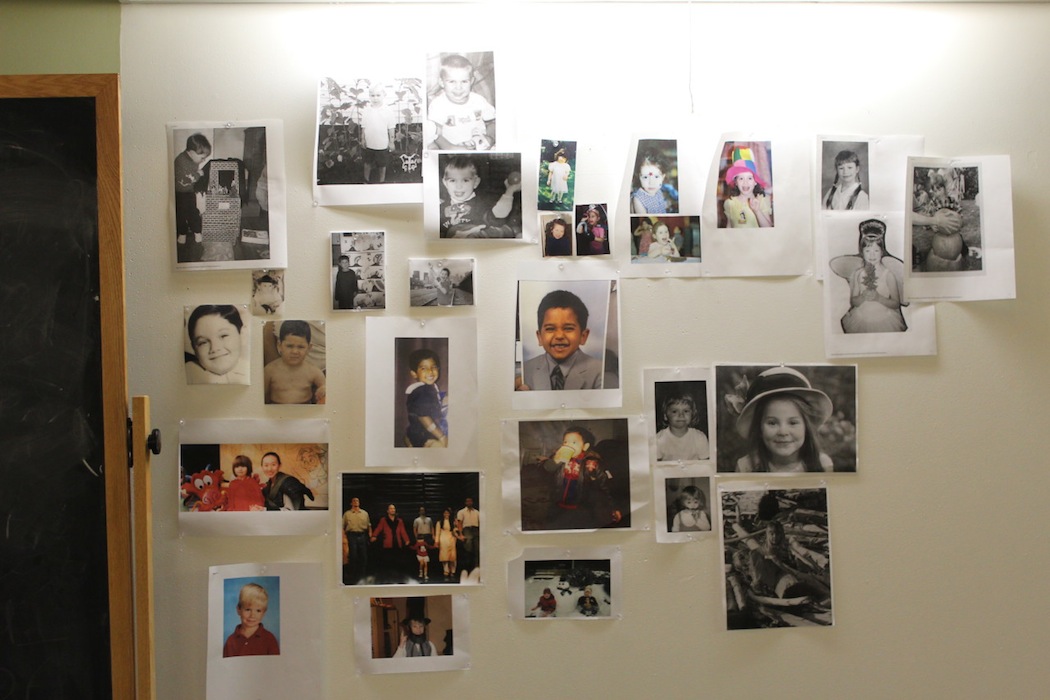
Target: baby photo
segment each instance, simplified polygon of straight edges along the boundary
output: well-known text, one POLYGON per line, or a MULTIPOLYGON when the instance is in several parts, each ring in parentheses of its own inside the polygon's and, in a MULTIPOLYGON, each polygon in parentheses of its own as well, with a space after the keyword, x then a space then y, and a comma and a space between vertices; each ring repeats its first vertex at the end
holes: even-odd
POLYGON ((664 517, 666 531, 671 533, 708 532, 712 531, 711 518, 712 507, 710 498, 711 490, 711 477, 692 476, 694 477, 665 478, 664 483, 665 508, 664 517))
POLYGON ((723 144, 719 167, 719 176, 717 185, 718 213, 718 228, 766 228, 774 226, 772 163, 770 142, 728 141, 723 144))
POLYGON ((725 572, 726 630, 833 625, 830 537, 826 488, 776 489, 755 488, 738 490, 720 490, 721 535, 725 572))
POLYGON ((286 264, 284 209, 283 157, 280 123, 260 122, 256 124, 218 126, 214 123, 170 124, 168 128, 169 146, 173 159, 175 266, 186 269, 256 268, 268 261, 275 267, 286 264), (268 178, 268 172, 274 176, 272 184, 268 178))
POLYGON ((636 215, 677 213, 679 209, 678 176, 678 148, 676 140, 658 139, 640 139, 637 143, 637 148, 630 192, 630 213, 636 215))
POLYGON ((717 472, 757 472, 788 475, 810 472, 857 472, 857 369, 855 365, 761 366, 719 365, 715 367, 717 446, 717 472))
POLYGON ((575 182, 576 142, 542 139, 540 147, 540 167, 538 183, 538 210, 572 212, 573 206, 575 182))
POLYGON ((541 421, 523 421, 518 424, 519 456, 518 470, 522 531, 569 530, 588 530, 602 528, 629 528, 631 524, 630 462, 627 419, 604 419, 541 421))
POLYGON ((369 79, 345 79, 326 77, 319 82, 317 132, 316 179, 317 185, 377 185, 387 183, 422 183, 421 161, 423 145, 423 130, 422 119, 424 106, 423 81, 419 78, 369 79))
POLYGON ((184 362, 187 384, 233 384, 248 385, 250 381, 250 354, 249 350, 250 328, 246 305, 216 304, 206 304, 194 307, 184 307, 184 362))
POLYGON ((525 559, 524 565, 525 618, 552 619, 611 618, 614 602, 614 588, 611 575, 612 567, 610 559, 549 559, 533 560, 525 559))
POLYGON ((324 404, 326 400, 326 371, 325 326, 323 321, 285 320, 266 322, 263 326, 263 356, 264 362, 263 383, 264 403, 269 404, 324 404))
POLYGON ((424 138, 429 150, 455 150, 488 151, 496 146, 495 74, 493 52, 475 52, 471 53, 440 53, 427 56, 427 118, 424 138))
POLYGON ((700 216, 658 216, 644 215, 630 217, 631 235, 631 263, 636 264, 675 262, 684 262, 697 263, 701 262, 700 231, 700 216))
POLYGON ((912 195, 909 218, 912 229, 911 274, 948 273, 984 270, 982 229, 980 171, 977 166, 955 167, 946 163, 943 167, 913 167, 911 175, 912 195))
POLYGON ((573 255, 572 216, 568 213, 548 213, 538 213, 539 229, 542 233, 541 240, 541 249, 543 257, 564 257, 573 255))
POLYGON ((450 380, 448 374, 448 338, 407 338, 397 337, 395 341, 395 374, 393 384, 396 396, 402 400, 395 399, 395 433, 393 440, 395 447, 423 448, 444 448, 448 446, 448 413, 450 380))
POLYGON ((280 656, 280 578, 275 575, 249 578, 230 578, 223 581, 224 612, 223 619, 223 631, 225 640, 222 657, 259 656, 280 656))
POLYGON ((409 270, 409 289, 410 307, 467 306, 474 306, 474 272, 476 263, 474 258, 448 259, 410 258, 408 262, 409 270))
POLYGON ((518 239, 522 238, 521 153, 442 153, 437 155, 438 207, 438 230, 441 239, 518 239))
POLYGON ((279 313, 285 299, 284 270, 278 269, 263 270, 252 270, 252 294, 250 307, 252 315, 259 316, 267 316, 279 313))
POLYGON ((328 506, 328 445, 324 443, 231 443, 225 444, 184 443, 180 445, 180 466, 179 499, 181 512, 243 512, 325 510, 328 506))
POLYGON ((656 381, 654 387, 654 417, 656 456, 657 462, 687 462, 710 459, 709 439, 710 429, 707 394, 707 381, 697 380, 693 381, 656 381))
POLYGON ((606 203, 593 203, 577 205, 575 209, 575 233, 576 255, 608 255, 610 251, 610 240, 611 232, 606 203))
POLYGON ((363 232, 331 232, 332 288, 333 310, 364 310, 385 308, 385 269, 384 265, 385 233, 380 231, 363 232))
POLYGON ((610 280, 520 280, 518 288, 518 314, 521 364, 515 373, 515 391, 570 391, 612 389, 619 388, 618 331, 615 315, 614 282, 610 280))
POLYGON ((481 532, 480 477, 478 472, 369 473, 343 473, 342 478, 342 525, 343 535, 342 580, 344 585, 423 584, 478 584, 481 580, 480 536, 481 532))
POLYGON ((821 169, 820 208, 824 210, 839 211, 864 211, 869 209, 870 181, 868 176, 869 160, 869 144, 865 141, 837 141, 827 140, 821 142, 821 169))

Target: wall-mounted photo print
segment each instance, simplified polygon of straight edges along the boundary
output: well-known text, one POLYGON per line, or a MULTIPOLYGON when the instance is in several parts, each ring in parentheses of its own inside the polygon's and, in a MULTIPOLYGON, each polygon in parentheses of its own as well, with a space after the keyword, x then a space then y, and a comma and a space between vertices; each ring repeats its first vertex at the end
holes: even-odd
POLYGON ((575 233, 576 255, 607 255, 611 252, 610 241, 611 231, 607 207, 603 202, 577 205, 575 209, 575 233))
POLYGON ((631 186, 630 205, 630 212, 635 215, 648 214, 671 214, 679 212, 678 171, 678 145, 675 139, 638 139, 637 144, 636 155, 631 186))
POLYGON ((331 232, 332 288, 333 310, 365 310, 382 309, 386 308, 385 285, 385 233, 380 231, 361 232, 331 232))
MULTIPOLYGON (((644 216, 631 216, 630 221, 632 234, 631 241, 631 264, 662 263, 701 263, 701 249, 700 220, 698 216, 644 216)), ((699 268, 692 273, 699 274, 699 268)))
POLYGON ((656 541, 662 543, 680 543, 693 542, 711 537, 715 530, 712 526, 716 509, 713 495, 710 463, 674 464, 657 465, 653 469, 654 528, 656 541))
POLYGON ((622 562, 618 547, 582 547, 569 550, 550 548, 531 548, 524 550, 522 556, 508 563, 508 602, 512 617, 519 619, 540 620, 607 620, 621 617, 622 577, 622 562))
POLYGON ((176 269, 251 269, 263 266, 282 267, 287 265, 283 141, 281 123, 273 119, 256 122, 226 123, 169 123, 167 129, 173 176, 173 201, 175 261, 176 269))
POLYGON ((838 141, 826 140, 821 142, 821 167, 820 208, 829 211, 867 211, 870 207, 870 180, 868 176, 868 170, 870 163, 868 141, 838 141))
POLYGON ((250 383, 250 328, 246 305, 216 304, 206 304, 193 307, 184 307, 184 329, 183 337, 184 361, 187 384, 235 384, 246 385, 250 383))
POLYGON ((404 318, 370 318, 366 324, 367 353, 366 400, 369 407, 366 417, 365 444, 365 465, 370 466, 458 466, 470 460, 477 438, 476 329, 474 317, 442 316, 423 321, 404 318))
POLYGON ((540 168, 538 184, 538 210, 572 212, 575 188, 575 170, 577 146, 576 141, 563 141, 543 139, 540 146, 540 168))
POLYGON ((518 318, 514 389, 515 408, 538 408, 559 406, 620 405, 618 309, 615 280, 605 279, 521 279, 518 284, 518 318))
POLYGON ((421 201, 424 105, 423 82, 420 77, 345 79, 326 77, 320 80, 318 96, 317 139, 315 154, 315 196, 321 205, 371 204, 421 201))
POLYGON ((184 534, 198 535, 306 534, 321 531, 325 527, 328 505, 328 427, 326 421, 282 421, 217 420, 213 421, 184 421, 180 429, 178 490, 180 526, 184 534))
POLYGON ((871 216, 871 212, 842 212, 837 216, 824 222, 826 250, 822 257, 829 261, 824 283, 825 348, 828 357, 895 355, 927 355, 936 353, 935 305, 909 302, 904 286, 906 278, 904 244, 905 233, 902 213, 871 216))
POLYGON ((285 300, 284 270, 278 269, 252 270, 251 302, 250 307, 252 315, 259 316, 271 316, 281 312, 281 308, 285 300))
POLYGON ((496 146, 495 73, 493 52, 485 52, 432 54, 427 57, 427 88, 428 100, 425 139, 428 149, 441 151, 458 150, 487 151, 496 146))
POLYGON ((282 320, 264 322, 262 338, 264 367, 263 380, 264 403, 269 404, 285 404, 306 405, 325 404, 327 393, 326 370, 326 338, 324 321, 282 320))
POLYGON ((520 511, 521 532, 630 528, 632 524, 631 478, 632 448, 627 418, 538 421, 521 421, 505 429, 505 461, 504 498, 513 509, 520 511))
POLYGON ((710 371, 705 368, 683 368, 679 369, 646 369, 644 375, 650 442, 650 457, 653 462, 695 462, 709 459, 713 452, 710 439, 712 422, 710 414, 709 381, 710 371))
POLYGON ((418 258, 410 258, 408 262, 409 270, 409 290, 410 306, 418 307, 474 306, 474 286, 476 262, 474 258, 445 259, 418 258))
POLYGON ((395 422, 394 447, 429 448, 446 448, 448 444, 449 425, 448 420, 449 392, 450 379, 448 371, 448 338, 398 338, 394 340, 395 356, 395 375, 393 381, 396 396, 404 399, 395 401, 395 422))
POLYGON ((320 596, 320 564, 273 563, 269 564, 241 564, 209 567, 207 610, 207 697, 245 699, 269 696, 274 693, 284 696, 304 693, 311 697, 321 694, 321 608, 316 604, 320 596))
POLYGON ((522 161, 520 153, 457 153, 432 154, 426 160, 424 226, 427 237, 446 239, 522 239, 522 161))
POLYGON ((541 237, 542 255, 546 257, 564 257, 573 255, 573 230, 572 215, 568 213, 548 213, 538 214, 539 229, 542 233, 541 237))
POLYGON ((905 213, 906 246, 911 252, 910 265, 906 265, 908 299, 920 301, 957 301, 1014 298, 1016 294, 1010 161, 1008 156, 979 156, 949 159, 909 157, 907 170, 910 204, 905 213))
POLYGON ((426 584, 479 584, 482 579, 480 478, 477 472, 421 472, 417 473, 344 473, 342 477, 343 585, 426 584))
POLYGON ((765 141, 727 141, 723 145, 720 161, 717 194, 719 204, 718 217, 718 228, 769 228, 774 226, 772 163, 770 143, 765 141))
POLYGON ((406 673, 463 669, 469 667, 470 655, 469 610, 467 597, 462 595, 434 595, 372 598, 360 597, 355 599, 354 627, 355 649, 358 667, 366 673, 406 673))
POLYGON ((715 369, 716 396, 717 472, 764 473, 786 475, 814 472, 855 472, 857 468, 857 367, 853 365, 809 365, 792 367, 761 365, 717 365, 715 369))
POLYGON ((726 629, 730 630, 833 625, 830 537, 826 488, 769 489, 755 486, 719 487, 722 545, 725 568, 726 629))

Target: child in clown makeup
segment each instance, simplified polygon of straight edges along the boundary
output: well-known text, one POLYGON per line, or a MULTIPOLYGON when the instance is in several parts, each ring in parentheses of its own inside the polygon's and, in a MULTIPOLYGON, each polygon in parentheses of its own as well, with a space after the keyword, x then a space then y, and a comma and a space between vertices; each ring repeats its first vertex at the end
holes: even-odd
POLYGON ((639 158, 636 173, 636 186, 631 195, 631 214, 660 213, 677 213, 677 199, 669 195, 675 190, 667 180, 670 168, 668 160, 654 151, 646 151, 639 158))
POLYGON ((764 191, 766 184, 757 173, 754 165, 751 161, 740 159, 727 169, 724 179, 729 191, 729 195, 722 204, 726 219, 726 226, 730 228, 764 228, 773 226, 772 203, 764 191))

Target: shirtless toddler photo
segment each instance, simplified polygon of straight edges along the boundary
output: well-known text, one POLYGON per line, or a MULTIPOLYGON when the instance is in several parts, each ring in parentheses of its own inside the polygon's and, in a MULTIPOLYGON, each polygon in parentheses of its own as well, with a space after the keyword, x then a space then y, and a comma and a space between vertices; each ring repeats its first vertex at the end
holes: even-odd
POLYGON ((264 369, 264 395, 266 404, 324 404, 326 396, 326 380, 324 372, 308 358, 311 352, 319 353, 323 363, 324 351, 323 344, 314 347, 312 326, 323 330, 323 322, 311 323, 299 320, 287 320, 280 323, 267 323, 264 338, 269 341, 272 333, 276 335, 277 358, 267 363, 264 369))

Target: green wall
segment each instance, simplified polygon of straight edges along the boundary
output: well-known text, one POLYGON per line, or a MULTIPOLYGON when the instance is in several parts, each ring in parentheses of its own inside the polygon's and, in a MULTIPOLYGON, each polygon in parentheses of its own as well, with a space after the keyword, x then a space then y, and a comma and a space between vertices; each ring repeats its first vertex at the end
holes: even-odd
POLYGON ((120 25, 121 7, 118 0, 1 0, 0 5, 0 74, 55 73, 120 73, 120 25))

